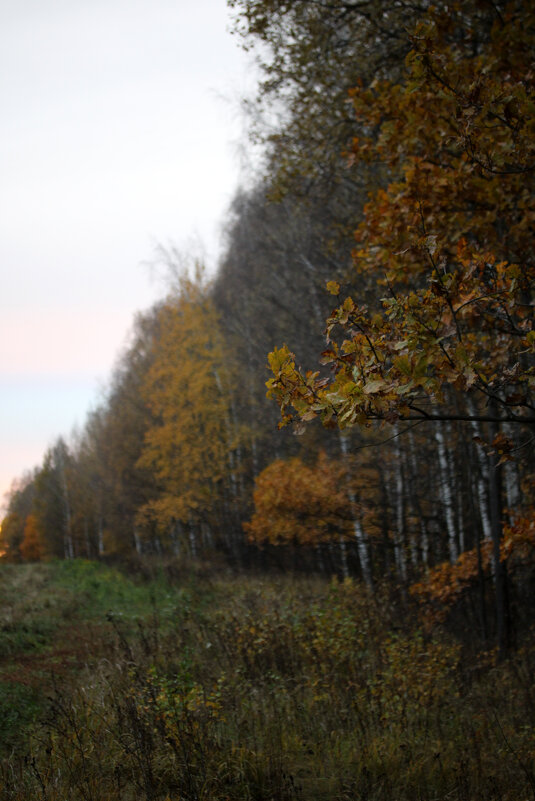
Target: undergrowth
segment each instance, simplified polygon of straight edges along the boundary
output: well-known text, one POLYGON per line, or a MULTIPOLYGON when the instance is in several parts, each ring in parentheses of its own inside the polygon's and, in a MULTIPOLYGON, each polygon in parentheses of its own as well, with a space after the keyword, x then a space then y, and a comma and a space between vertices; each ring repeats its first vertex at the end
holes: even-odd
MULTIPOLYGON (((59 609, 58 597, 71 604, 70 636, 88 620, 95 639, 85 661, 53 670, 46 682, 48 699, 18 727, 24 733, 4 755, 0 777, 0 797, 7 800, 162 801, 288 801, 359 799, 369 801, 505 801, 534 799, 535 712, 532 681, 535 645, 530 641, 506 662, 496 666, 493 653, 468 658, 461 645, 443 632, 434 636, 422 632, 385 588, 373 597, 352 581, 331 584, 310 579, 217 578, 170 583, 163 574, 141 583, 97 564, 66 564, 40 567, 42 583, 34 598, 49 597, 50 609, 59 609)), ((31 710, 36 686, 11 681, 12 700, 0 693, 5 703, 31 710)), ((45 647, 52 648, 64 627, 51 615, 56 634, 45 647)))

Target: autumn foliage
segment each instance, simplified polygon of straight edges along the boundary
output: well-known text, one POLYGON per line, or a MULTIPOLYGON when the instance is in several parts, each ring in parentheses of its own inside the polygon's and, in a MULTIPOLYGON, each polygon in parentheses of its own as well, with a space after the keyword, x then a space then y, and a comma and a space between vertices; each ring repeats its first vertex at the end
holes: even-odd
POLYGON ((254 495, 255 511, 251 521, 243 526, 250 540, 258 543, 314 545, 341 536, 348 536, 351 525, 351 506, 346 487, 347 476, 344 467, 329 459, 322 452, 316 465, 311 466, 304 463, 298 457, 288 460, 275 460, 257 477, 254 495))
POLYGON ((23 559, 27 561, 38 561, 44 558, 46 554, 46 544, 42 532, 39 527, 38 521, 34 515, 29 515, 25 520, 23 539, 20 548, 20 553, 23 559))
MULTIPOLYGON (((356 281, 375 280, 381 302, 373 308, 347 296, 326 321, 329 346, 321 359, 334 375, 328 379, 315 372, 301 373, 287 346, 272 352, 269 363, 275 376, 268 383, 269 393, 279 401, 285 424, 295 415, 306 421, 319 415, 325 424, 368 425, 372 420, 423 419, 474 419, 534 423, 533 403, 535 336, 532 305, 535 274, 532 245, 535 216, 533 173, 535 166, 535 81, 532 60, 534 13, 518 3, 485 32, 462 4, 443 11, 431 8, 412 32, 405 76, 401 81, 375 80, 368 86, 356 86, 351 93, 357 129, 348 158, 353 168, 362 163, 382 164, 389 184, 372 193, 357 231, 353 258, 356 281), (461 401, 452 409, 449 390, 463 391, 473 399, 471 409, 461 401)), ((331 281, 329 291, 340 294, 340 284, 331 281)))
POLYGON ((161 532, 166 533, 178 523, 186 524, 203 519, 210 523, 223 500, 225 491, 235 477, 232 470, 232 454, 238 443, 230 418, 230 373, 216 311, 199 275, 196 280, 183 277, 179 296, 168 300, 159 313, 158 332, 154 339, 152 363, 145 376, 141 390, 142 398, 151 414, 138 466, 147 469, 155 478, 157 486, 151 498, 139 508, 137 516, 140 525, 154 523, 161 532))
MULTIPOLYGON (((444 621, 453 608, 462 600, 468 590, 476 588, 477 584, 491 580, 495 574, 492 542, 486 539, 475 548, 463 552, 454 563, 444 562, 431 568, 422 580, 413 584, 410 589, 411 594, 421 606, 424 621, 429 625, 444 621)), ((504 535, 500 549, 500 560, 507 563, 509 572, 526 571, 530 576, 535 568, 535 516, 531 509, 530 512, 516 518, 514 522, 504 527, 504 535)))

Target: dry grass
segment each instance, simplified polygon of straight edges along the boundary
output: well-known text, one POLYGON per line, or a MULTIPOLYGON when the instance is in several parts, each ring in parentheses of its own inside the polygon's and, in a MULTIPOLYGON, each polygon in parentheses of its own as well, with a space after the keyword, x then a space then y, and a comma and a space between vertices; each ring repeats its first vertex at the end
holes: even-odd
MULTIPOLYGON (((40 592, 68 592, 72 578, 85 605, 77 614, 94 644, 91 659, 59 663, 49 702, 23 727, 25 735, 3 760, 0 797, 9 801, 81 799, 89 801, 235 801, 309 801, 355 799, 374 801, 516 801, 535 798, 532 670, 535 648, 529 643, 506 663, 496 667, 490 654, 469 665, 460 645, 445 635, 433 638, 423 634, 385 590, 372 598, 355 583, 333 584, 305 579, 215 579, 170 585, 161 579, 140 585, 123 578, 122 598, 106 569, 81 565, 68 567, 41 586, 40 592)), ((50 658, 67 630, 62 623, 52 639, 62 634, 48 653, 50 658)), ((88 648, 81 636, 77 653, 88 648)))

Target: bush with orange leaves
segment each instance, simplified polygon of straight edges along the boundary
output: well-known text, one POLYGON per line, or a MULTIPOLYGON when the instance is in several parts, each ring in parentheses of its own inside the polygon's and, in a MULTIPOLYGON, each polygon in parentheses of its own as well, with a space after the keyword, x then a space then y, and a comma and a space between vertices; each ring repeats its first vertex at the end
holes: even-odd
MULTIPOLYGON (((493 574, 492 540, 484 540, 480 545, 478 558, 478 549, 474 548, 461 554, 454 564, 446 562, 438 565, 431 569, 423 580, 412 585, 410 592, 422 606, 426 623, 431 624, 445 620, 449 612, 469 588, 474 585, 480 572, 485 577, 493 574)), ((504 525, 504 533, 500 548, 500 560, 507 561, 509 577, 514 576, 515 571, 535 566, 535 512, 531 509, 515 517, 514 522, 504 525)))
POLYGON ((351 503, 347 493, 346 472, 344 466, 321 453, 315 466, 309 466, 298 458, 273 461, 257 478, 254 494, 255 512, 250 522, 243 525, 250 541, 257 543, 315 545, 321 542, 351 535, 352 517, 351 503))

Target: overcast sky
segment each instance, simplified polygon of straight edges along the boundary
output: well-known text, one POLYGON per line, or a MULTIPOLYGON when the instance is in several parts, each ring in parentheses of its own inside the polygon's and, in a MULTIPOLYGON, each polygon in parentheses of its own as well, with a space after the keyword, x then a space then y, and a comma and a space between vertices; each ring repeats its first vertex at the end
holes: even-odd
POLYGON ((94 405, 129 329, 135 311, 149 307, 163 291, 148 267, 158 243, 185 248, 192 239, 201 239, 213 266, 218 254, 220 226, 240 176, 236 152, 241 133, 237 99, 252 86, 251 66, 228 30, 230 21, 224 0, 0 0, 0 454, 0 502, 12 479, 40 463, 44 452, 59 434, 68 436, 74 424, 83 425, 87 410, 94 405))

